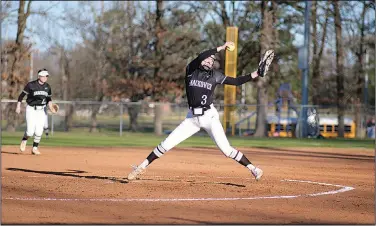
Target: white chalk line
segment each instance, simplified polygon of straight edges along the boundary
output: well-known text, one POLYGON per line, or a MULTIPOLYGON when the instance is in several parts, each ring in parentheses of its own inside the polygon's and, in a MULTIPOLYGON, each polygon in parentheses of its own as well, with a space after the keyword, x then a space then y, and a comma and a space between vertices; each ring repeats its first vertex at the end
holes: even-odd
POLYGON ((307 181, 299 180, 292 180, 286 179, 284 180, 280 180, 283 181, 293 182, 308 183, 321 185, 330 186, 338 187, 342 188, 338 190, 334 190, 325 192, 316 193, 312 194, 300 195, 303 196, 319 196, 324 195, 335 194, 344 192, 354 190, 355 188, 348 186, 338 185, 326 183, 318 182, 307 181))
POLYGON ((339 185, 326 183, 309 181, 297 180, 284 179, 283 181, 290 182, 307 183, 321 185, 338 187, 341 189, 309 194, 293 195, 271 196, 242 197, 222 198, 62 198, 34 197, 30 198, 24 197, 3 197, 2 199, 8 200, 27 201, 81 201, 104 202, 172 202, 195 201, 229 201, 246 200, 269 199, 290 199, 302 197, 313 197, 325 195, 329 195, 341 193, 348 191, 354 190, 355 188, 348 186, 339 185))

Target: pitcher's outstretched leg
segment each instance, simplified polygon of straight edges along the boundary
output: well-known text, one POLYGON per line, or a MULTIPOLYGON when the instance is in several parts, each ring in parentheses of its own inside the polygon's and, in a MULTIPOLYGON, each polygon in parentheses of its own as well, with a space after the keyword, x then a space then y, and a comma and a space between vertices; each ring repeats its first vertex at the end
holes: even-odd
POLYGON ((206 130, 216 144, 224 154, 226 156, 233 159, 250 170, 252 174, 258 182, 258 180, 260 180, 263 175, 263 171, 259 168, 254 166, 243 153, 237 150, 230 145, 228 140, 225 134, 222 126, 219 120, 219 118, 214 118, 209 129, 208 127, 206 130))
POLYGON ((139 178, 139 176, 143 174, 148 166, 155 160, 161 157, 168 151, 200 130, 200 128, 195 124, 194 119, 190 118, 186 118, 170 135, 155 148, 141 164, 135 167, 131 173, 127 177, 129 181, 134 180, 139 178))

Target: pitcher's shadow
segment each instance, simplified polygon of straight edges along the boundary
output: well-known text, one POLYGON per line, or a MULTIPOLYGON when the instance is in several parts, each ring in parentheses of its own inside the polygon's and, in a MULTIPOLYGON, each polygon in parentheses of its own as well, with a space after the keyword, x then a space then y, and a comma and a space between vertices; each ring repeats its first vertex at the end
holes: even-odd
POLYGON ((8 154, 18 155, 23 154, 19 152, 15 153, 17 152, 13 152, 1 151, 1 153, 8 154))
POLYGON ((6 170, 12 171, 16 171, 34 173, 48 175, 52 175, 69 177, 80 178, 91 179, 110 180, 115 182, 124 183, 128 183, 128 180, 126 179, 121 179, 114 177, 103 176, 89 175, 79 175, 77 174, 89 173, 86 171, 78 170, 74 170, 68 169, 68 170, 64 172, 46 171, 40 170, 36 170, 17 168, 6 168, 6 170))

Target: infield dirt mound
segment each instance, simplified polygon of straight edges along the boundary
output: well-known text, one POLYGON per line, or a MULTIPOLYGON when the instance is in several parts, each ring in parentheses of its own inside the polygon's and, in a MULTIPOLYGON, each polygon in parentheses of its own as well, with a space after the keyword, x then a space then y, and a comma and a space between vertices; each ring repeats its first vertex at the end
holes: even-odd
POLYGON ((373 150, 357 149, 332 149, 317 148, 313 151, 307 148, 259 149, 261 148, 240 149, 253 163, 264 170, 264 177, 257 183, 248 171, 231 159, 226 158, 218 149, 186 148, 175 148, 151 165, 141 179, 128 183, 125 178, 131 169, 131 165, 138 164, 150 153, 151 149, 135 148, 65 148, 41 147, 42 156, 33 156, 27 151, 21 154, 16 146, 2 146, 2 224, 9 224, 208 224, 374 224, 374 154, 373 150), (344 192, 325 194, 325 192, 341 190, 342 186, 355 188, 344 192), (321 184, 302 182, 298 181, 322 182, 321 184), (306 194, 322 194, 312 197, 306 194), (283 196, 297 196, 289 198, 283 196), (289 179, 297 181, 284 181, 289 179))

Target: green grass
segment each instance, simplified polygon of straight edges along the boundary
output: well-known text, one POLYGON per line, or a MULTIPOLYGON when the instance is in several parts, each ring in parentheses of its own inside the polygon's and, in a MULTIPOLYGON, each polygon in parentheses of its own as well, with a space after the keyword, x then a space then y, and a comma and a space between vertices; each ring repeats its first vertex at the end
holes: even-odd
MULTIPOLYGON (((98 147, 154 147, 160 143, 167 136, 156 136, 151 133, 136 133, 124 132, 121 138, 117 132, 112 132, 92 133, 81 131, 74 131, 69 133, 63 132, 55 132, 54 135, 47 139, 43 135, 42 142, 43 146, 98 147)), ((375 140, 338 139, 303 139, 281 138, 263 138, 241 137, 228 137, 232 146, 237 147, 320 147, 356 148, 374 149, 375 140)), ((207 136, 193 136, 179 144, 178 147, 215 147, 214 142, 207 136)), ((2 131, 1 144, 4 145, 19 145, 23 133, 19 132, 11 133, 2 131)))

